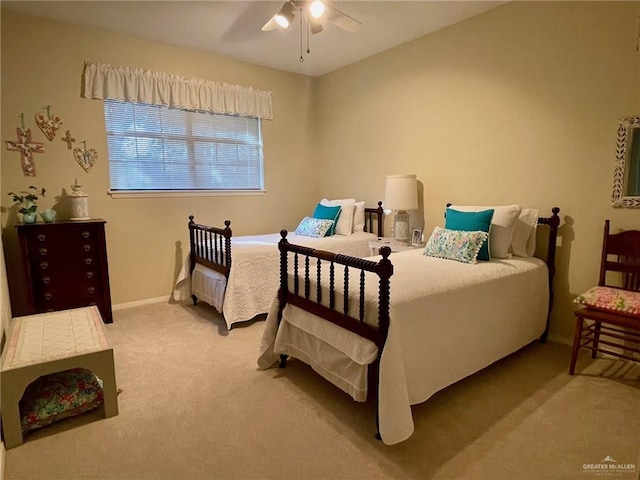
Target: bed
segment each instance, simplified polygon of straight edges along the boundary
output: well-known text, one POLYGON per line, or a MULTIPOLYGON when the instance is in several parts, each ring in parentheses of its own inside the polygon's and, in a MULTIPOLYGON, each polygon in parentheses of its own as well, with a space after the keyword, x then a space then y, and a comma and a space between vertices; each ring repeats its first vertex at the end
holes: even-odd
MULTIPOLYGON (((279 233, 232 237, 231 222, 227 220, 224 227, 214 227, 196 223, 194 217, 190 215, 188 224, 190 243, 190 252, 174 289, 174 300, 187 300, 190 296, 194 304, 199 300, 204 301, 223 314, 228 330, 232 329, 234 324, 252 319, 261 314, 267 313, 279 286, 279 256, 278 249, 279 233)), ((363 202, 354 202, 355 206, 350 214, 354 217, 352 223, 340 224, 343 234, 317 238, 294 234, 290 238, 298 244, 340 252, 355 257, 365 257, 370 255, 369 243, 384 235, 384 215, 381 202, 374 208, 366 208, 363 202), (361 212, 356 211, 359 205, 361 212)), ((341 200, 331 201, 324 199, 319 203, 343 202, 341 200)))
MULTIPOLYGON (((390 254, 389 247, 381 247, 380 256, 360 259, 292 244, 283 229, 279 245, 281 286, 267 317, 258 360, 258 368, 284 367, 289 356, 305 362, 326 379, 360 402, 374 396, 377 403, 377 436, 389 445, 404 441, 412 435, 414 429, 411 406, 425 401, 438 391, 478 371, 534 341, 546 339, 551 305, 559 208, 553 208, 551 217, 535 217, 532 228, 522 246, 537 240, 538 253, 524 256, 511 255, 471 264, 425 255, 422 248, 390 254)), ((516 240, 516 230, 511 230, 512 239, 516 240)))

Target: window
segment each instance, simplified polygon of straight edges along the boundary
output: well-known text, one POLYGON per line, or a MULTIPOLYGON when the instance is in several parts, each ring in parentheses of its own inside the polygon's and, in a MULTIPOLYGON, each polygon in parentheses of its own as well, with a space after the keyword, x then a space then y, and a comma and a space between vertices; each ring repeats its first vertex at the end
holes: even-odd
POLYGON ((105 120, 109 157, 111 192, 239 191, 262 191, 264 187, 261 126, 259 118, 201 112, 146 104, 104 99, 105 120))

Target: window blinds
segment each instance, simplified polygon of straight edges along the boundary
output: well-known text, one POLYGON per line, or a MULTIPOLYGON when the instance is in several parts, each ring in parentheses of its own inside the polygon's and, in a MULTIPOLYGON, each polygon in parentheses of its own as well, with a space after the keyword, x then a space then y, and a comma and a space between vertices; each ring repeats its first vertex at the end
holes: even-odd
POLYGON ((263 190, 263 171, 262 142, 259 119, 255 118, 190 111, 154 105, 105 100, 105 121, 109 154, 109 167, 112 191, 185 190, 263 190))

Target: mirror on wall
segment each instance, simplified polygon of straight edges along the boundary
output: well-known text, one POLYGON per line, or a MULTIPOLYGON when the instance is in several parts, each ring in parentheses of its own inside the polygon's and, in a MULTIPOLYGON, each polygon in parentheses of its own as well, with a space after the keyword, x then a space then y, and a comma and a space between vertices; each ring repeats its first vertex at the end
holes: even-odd
POLYGON ((632 116, 620 120, 617 134, 616 157, 616 166, 614 176, 614 182, 612 200, 612 206, 617 207, 640 208, 640 116, 632 116))

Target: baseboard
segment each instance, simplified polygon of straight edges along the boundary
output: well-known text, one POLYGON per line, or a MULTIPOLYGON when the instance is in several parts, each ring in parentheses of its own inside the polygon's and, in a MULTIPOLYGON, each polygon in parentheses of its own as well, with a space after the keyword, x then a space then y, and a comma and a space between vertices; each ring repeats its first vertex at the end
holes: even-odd
POLYGON ((115 311, 137 306, 157 303, 168 302, 172 296, 169 295, 167 296, 153 298, 137 301, 113 305, 112 308, 115 311))

